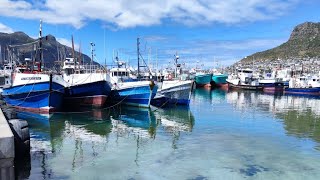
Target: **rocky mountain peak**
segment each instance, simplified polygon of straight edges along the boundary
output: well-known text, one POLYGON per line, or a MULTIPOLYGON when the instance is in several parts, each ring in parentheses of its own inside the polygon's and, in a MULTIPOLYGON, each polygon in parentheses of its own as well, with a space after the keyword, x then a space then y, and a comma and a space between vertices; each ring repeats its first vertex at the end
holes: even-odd
POLYGON ((319 37, 320 35, 320 23, 306 22, 296 26, 292 32, 289 40, 299 39, 308 38, 312 38, 319 37))

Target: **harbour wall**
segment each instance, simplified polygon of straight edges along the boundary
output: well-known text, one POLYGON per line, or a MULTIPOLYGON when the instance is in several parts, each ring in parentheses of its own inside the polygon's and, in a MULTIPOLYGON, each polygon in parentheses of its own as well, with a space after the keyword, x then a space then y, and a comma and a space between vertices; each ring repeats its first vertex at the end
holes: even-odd
POLYGON ((0 109, 0 179, 14 179, 14 169, 13 164, 15 155, 14 146, 14 136, 4 115, 1 108, 0 109))

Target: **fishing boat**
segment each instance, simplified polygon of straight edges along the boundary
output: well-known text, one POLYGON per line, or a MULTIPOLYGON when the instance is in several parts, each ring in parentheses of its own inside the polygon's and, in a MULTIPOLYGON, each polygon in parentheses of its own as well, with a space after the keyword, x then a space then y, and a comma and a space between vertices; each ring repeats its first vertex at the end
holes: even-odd
POLYGON ((310 95, 320 95, 320 81, 318 77, 314 77, 310 79, 304 76, 300 76, 302 77, 291 78, 291 79, 289 82, 289 87, 287 87, 284 89, 284 93, 287 94, 291 94, 310 95))
POLYGON ((212 75, 211 84, 215 87, 224 87, 228 86, 226 79, 228 78, 228 76, 224 74, 220 73, 213 73, 212 75))
POLYGON ((263 86, 259 85, 258 79, 253 77, 253 70, 249 69, 238 69, 237 72, 237 74, 233 74, 229 75, 227 80, 228 86, 230 89, 234 89, 251 90, 263 90, 263 86))
POLYGON ((212 74, 208 73, 201 72, 197 72, 195 76, 195 82, 197 87, 209 87, 211 86, 210 81, 211 83, 212 74))
POLYGON ((190 101, 193 84, 194 82, 191 80, 184 80, 186 81, 178 80, 172 80, 170 81, 166 81, 160 82, 158 83, 159 87, 158 91, 152 102, 153 105, 160 106, 168 104, 183 105, 189 105, 190 101))
POLYGON ((263 87, 263 91, 267 93, 282 93, 285 87, 285 82, 283 82, 281 78, 277 78, 276 76, 276 72, 275 71, 271 73, 265 73, 263 77, 258 80, 259 81, 259 85, 263 87))
POLYGON ((41 74, 40 75, 41 71, 33 71, 33 73, 24 72, 26 73, 16 72, 12 76, 13 82, 11 86, 3 89, 3 93, 2 94, 7 104, 11 106, 30 111, 35 112, 44 113, 48 113, 60 110, 64 94, 64 81, 60 75, 48 74, 41 74))
POLYGON ((111 85, 109 76, 106 72, 102 71, 100 72, 91 70, 87 71, 84 67, 79 65, 78 63, 74 61, 74 58, 68 58, 64 61, 63 72, 64 70, 63 77, 67 84, 66 87, 66 94, 64 99, 66 106, 70 105, 83 106, 101 107, 105 104, 108 97, 111 91, 111 85))
MULTIPOLYGON (((176 65, 175 69, 174 76, 171 80, 165 80, 158 82, 158 86, 159 86, 156 96, 152 100, 152 104, 158 106, 162 106, 171 104, 180 105, 189 105, 190 101, 191 94, 194 82, 193 80, 186 80, 188 79, 182 72, 181 66, 178 62, 179 57, 177 54, 175 57, 175 63, 176 65)), ((156 78, 159 79, 163 79, 161 78, 156 78)))
POLYGON ((131 72, 129 68, 125 67, 125 62, 117 60, 118 67, 110 69, 110 79, 112 84, 111 101, 118 103, 141 107, 150 107, 151 100, 155 97, 158 87, 153 80, 139 80, 132 78, 131 72))
MULTIPOLYGON (((40 26, 39 39, 34 43, 39 43, 37 51, 39 54, 34 58, 32 66, 27 69, 15 69, 11 77, 12 81, 11 86, 4 88, 2 94, 6 103, 11 106, 24 110, 42 113, 50 113, 54 111, 60 110, 62 104, 63 98, 65 91, 64 87, 65 83, 61 75, 58 75, 43 71, 42 64, 43 60, 42 49, 42 26, 40 21, 40 26)), ((16 48, 19 46, 15 46, 16 48)))

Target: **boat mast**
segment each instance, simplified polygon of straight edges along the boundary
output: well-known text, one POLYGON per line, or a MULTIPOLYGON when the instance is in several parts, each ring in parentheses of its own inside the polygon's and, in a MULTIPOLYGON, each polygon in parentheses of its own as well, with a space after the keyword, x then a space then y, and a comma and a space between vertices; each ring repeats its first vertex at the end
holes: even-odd
POLYGON ((176 52, 174 61, 175 65, 175 79, 177 76, 178 66, 178 62, 179 56, 177 54, 177 52, 176 52))
POLYGON ((138 68, 138 74, 137 79, 140 80, 140 58, 139 45, 140 45, 139 38, 137 38, 137 54, 138 68))
POLYGON ((40 61, 40 65, 38 65, 38 71, 40 72, 41 71, 41 67, 43 59, 42 44, 42 20, 40 20, 40 24, 39 35, 39 51, 40 61))
POLYGON ((94 57, 94 48, 95 44, 92 42, 90 43, 91 47, 91 56, 90 69, 91 72, 89 73, 92 73, 93 57, 94 57))
POLYGON ((75 56, 74 43, 73 34, 71 38, 72 40, 72 57, 75 65, 74 66, 74 70, 76 73, 76 60, 75 56))

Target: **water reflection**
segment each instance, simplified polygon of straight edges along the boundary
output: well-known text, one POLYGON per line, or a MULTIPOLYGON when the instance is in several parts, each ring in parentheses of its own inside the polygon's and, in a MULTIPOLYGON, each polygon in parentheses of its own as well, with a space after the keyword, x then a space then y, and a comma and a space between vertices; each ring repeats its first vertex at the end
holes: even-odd
MULTIPOLYGON (((229 92, 217 89, 196 89, 193 94, 190 108, 176 107, 143 109, 131 107, 117 107, 113 109, 97 110, 88 110, 66 114, 56 114, 46 117, 33 117, 28 119, 26 113, 20 116, 28 120, 32 133, 31 144, 32 148, 29 169, 25 168, 25 178, 34 179, 98 179, 102 177, 108 177, 108 179, 153 179, 160 177, 167 179, 243 179, 247 178, 264 179, 289 179, 296 176, 301 171, 318 176, 316 168, 320 162, 315 158, 314 154, 318 155, 318 151, 310 150, 319 140, 319 99, 315 99, 291 96, 269 95, 261 93, 242 91, 229 92)), ((22 170, 16 168, 16 172, 22 170)))
POLYGON ((154 112, 156 116, 158 122, 159 121, 164 130, 172 135, 172 146, 170 146, 174 149, 177 149, 178 147, 177 143, 179 140, 182 131, 183 132, 191 132, 195 123, 195 121, 194 117, 189 109, 190 108, 178 106, 174 108, 164 108, 166 109, 156 108, 154 112))
POLYGON ((136 145, 131 151, 135 151, 135 162, 138 167, 141 160, 140 154, 143 148, 155 140, 159 129, 172 138, 172 148, 177 148, 176 144, 180 136, 180 132, 191 132, 194 125, 194 118, 189 109, 183 108, 166 109, 156 108, 149 109, 130 107, 116 107, 118 108, 101 110, 97 109, 82 112, 63 113, 59 113, 48 115, 42 115, 26 112, 17 112, 18 118, 27 120, 29 124, 31 135, 31 158, 19 162, 16 169, 17 177, 35 179, 60 179, 69 178, 68 174, 75 172, 81 167, 86 166, 87 163, 94 165, 101 158, 101 154, 108 152, 108 147, 112 149, 115 144, 119 144, 124 139, 129 140, 136 145), (59 161, 63 164, 63 170, 57 172, 59 168, 51 165, 59 161))
POLYGON ((28 121, 31 137, 31 150, 29 158, 17 160, 15 164, 16 178, 21 179, 29 178, 32 179, 49 179, 53 178, 62 179, 66 176, 55 174, 52 170, 52 168, 48 162, 53 158, 64 154, 66 142, 68 147, 73 149, 69 156, 67 157, 71 162, 71 170, 75 170, 77 166, 81 166, 85 161, 84 144, 90 144, 91 149, 87 152, 93 156, 97 156, 97 152, 96 147, 98 143, 105 142, 105 139, 112 130, 112 126, 109 120, 110 118, 110 111, 93 110, 82 113, 77 112, 66 114, 59 113, 47 115, 16 111, 17 118, 23 119, 28 121))
POLYGON ((189 108, 185 107, 178 106, 174 108, 166 108, 160 109, 162 108, 156 108, 154 109, 154 113, 157 119, 161 122, 161 126, 168 132, 172 132, 171 133, 184 131, 185 132, 191 132, 195 123, 195 120, 189 108))
MULTIPOLYGON (((283 126, 286 131, 288 135, 293 135, 300 138, 310 138, 320 143, 320 99, 316 98, 296 96, 278 95, 271 95, 253 92, 240 91, 227 92, 227 101, 235 106, 236 109, 241 110, 253 109, 254 110, 259 110, 259 112, 267 112, 270 114, 283 121, 283 126)), ((320 150, 318 145, 316 148, 320 150)), ((256 113, 253 110, 252 113, 256 113)))
POLYGON ((156 130, 157 124, 154 114, 151 110, 147 108, 127 107, 123 106, 113 113, 113 115, 111 118, 113 126, 114 127, 113 132, 116 132, 120 134, 127 134, 129 133, 138 134, 141 136, 154 138, 156 134, 156 130))
POLYGON ((212 104, 219 104, 224 102, 226 97, 227 92, 225 90, 221 89, 212 89, 211 94, 211 100, 212 104))
POLYGON ((213 91, 209 88, 198 88, 200 89, 195 89, 192 94, 193 98, 191 99, 196 102, 192 102, 195 103, 206 102, 209 98, 211 101, 212 96, 211 98, 211 95, 213 91))

